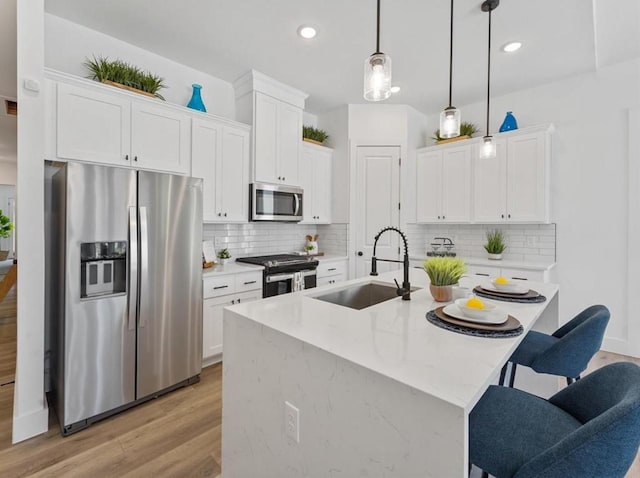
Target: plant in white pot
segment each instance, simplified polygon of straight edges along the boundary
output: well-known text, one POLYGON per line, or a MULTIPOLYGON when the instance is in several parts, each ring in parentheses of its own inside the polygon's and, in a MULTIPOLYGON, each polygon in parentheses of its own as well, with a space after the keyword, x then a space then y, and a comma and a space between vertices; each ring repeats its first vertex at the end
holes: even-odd
POLYGON ((506 248, 504 233, 500 230, 489 230, 486 234, 487 242, 484 247, 488 254, 488 258, 494 260, 498 260, 502 259, 502 254, 506 248))
MULTIPOLYGON (((8 216, 4 215, 2 210, 0 210, 0 237, 5 238, 9 238, 14 228, 14 224, 13 223, 8 216)), ((9 251, 0 251, 0 260, 4 261, 8 258, 9 251)))
POLYGON ((447 302, 452 300, 452 287, 457 284, 462 276, 466 271, 466 264, 462 259, 450 257, 436 257, 428 260, 423 263, 424 269, 430 279, 430 292, 434 299, 439 302, 447 302))
POLYGON ((224 248, 219 251, 218 250, 217 256, 221 265, 223 265, 229 262, 232 256, 227 248, 224 248))

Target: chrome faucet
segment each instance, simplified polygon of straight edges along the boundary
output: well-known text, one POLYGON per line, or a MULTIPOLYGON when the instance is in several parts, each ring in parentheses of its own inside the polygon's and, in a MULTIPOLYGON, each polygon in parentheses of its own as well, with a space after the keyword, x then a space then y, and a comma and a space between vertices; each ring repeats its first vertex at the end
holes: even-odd
POLYGON ((398 282, 394 278, 397 288, 397 294, 402 296, 402 300, 410 300, 411 286, 409 280, 409 267, 408 244, 405 234, 397 228, 393 227, 385 227, 375 236, 374 241, 373 253, 371 266, 372 266, 370 276, 378 276, 377 267, 377 261, 399 263, 403 263, 404 268, 403 281, 402 287, 399 286, 398 282), (387 231, 395 231, 402 237, 404 245, 404 257, 403 261, 388 259, 378 259, 376 256, 376 249, 377 243, 381 235, 387 231))

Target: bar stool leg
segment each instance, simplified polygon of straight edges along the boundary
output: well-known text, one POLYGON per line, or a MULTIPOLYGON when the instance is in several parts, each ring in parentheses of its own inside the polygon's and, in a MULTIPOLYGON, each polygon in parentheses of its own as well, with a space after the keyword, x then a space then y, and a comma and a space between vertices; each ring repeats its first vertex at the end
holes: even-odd
POLYGON ((504 386, 506 373, 509 364, 508 360, 503 367, 502 367, 499 379, 499 384, 500 386, 504 386))
POLYGON ((516 363, 512 363, 511 373, 510 376, 509 385, 507 385, 511 388, 513 388, 514 384, 516 371, 517 365, 516 363))

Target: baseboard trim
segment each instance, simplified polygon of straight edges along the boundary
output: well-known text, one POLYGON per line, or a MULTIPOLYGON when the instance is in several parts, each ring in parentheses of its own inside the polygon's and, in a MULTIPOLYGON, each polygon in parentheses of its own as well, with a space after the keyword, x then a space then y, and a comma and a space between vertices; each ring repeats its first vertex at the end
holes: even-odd
POLYGON ((616 338, 605 337, 602 345, 601 349, 605 351, 623 355, 631 356, 636 358, 640 358, 637 351, 632 350, 628 341, 616 338))
POLYGON ((25 415, 13 417, 13 422, 12 445, 46 432, 48 431, 48 424, 49 410, 45 403, 44 408, 25 415))

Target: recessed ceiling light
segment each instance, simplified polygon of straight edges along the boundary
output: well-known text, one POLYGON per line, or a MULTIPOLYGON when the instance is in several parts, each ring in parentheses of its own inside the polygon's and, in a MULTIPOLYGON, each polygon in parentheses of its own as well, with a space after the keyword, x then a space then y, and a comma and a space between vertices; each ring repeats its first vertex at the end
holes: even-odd
POLYGON ((521 42, 513 41, 515 42, 511 42, 507 43, 501 47, 501 50, 508 53, 517 51, 521 48, 522 44, 521 42))
POLYGON ((305 39, 311 39, 315 37, 317 33, 316 29, 310 26, 304 25, 303 25, 298 28, 298 35, 305 39))
POLYGON ((399 92, 401 88, 398 86, 392 86, 390 89, 391 93, 397 93, 399 92))

